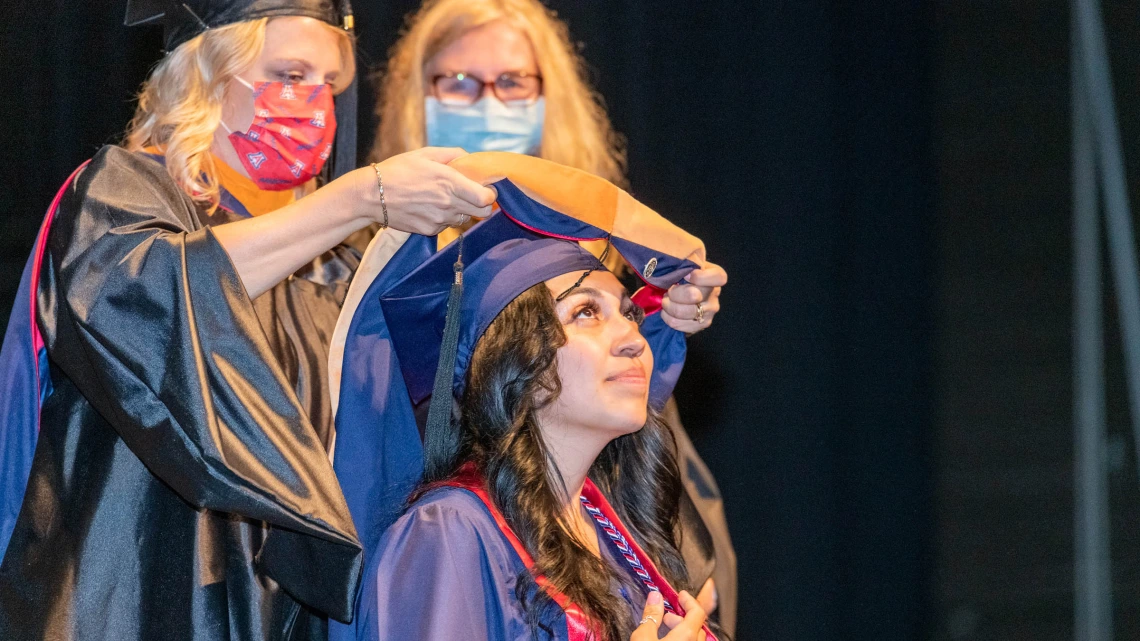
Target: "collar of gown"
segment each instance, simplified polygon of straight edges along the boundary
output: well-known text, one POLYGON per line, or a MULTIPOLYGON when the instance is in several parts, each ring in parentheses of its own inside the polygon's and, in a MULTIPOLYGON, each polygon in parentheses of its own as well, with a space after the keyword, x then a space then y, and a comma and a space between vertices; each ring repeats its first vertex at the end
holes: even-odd
POLYGON ((252 216, 259 216, 279 209, 294 202, 295 196, 293 189, 274 191, 260 189, 254 182, 229 165, 217 155, 211 154, 220 186, 228 192, 247 209, 252 216))

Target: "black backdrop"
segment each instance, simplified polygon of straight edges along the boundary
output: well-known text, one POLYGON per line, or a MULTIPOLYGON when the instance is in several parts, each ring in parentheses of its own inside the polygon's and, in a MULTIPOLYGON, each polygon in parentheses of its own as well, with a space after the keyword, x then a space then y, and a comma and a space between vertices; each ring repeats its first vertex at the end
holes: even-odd
MULTIPOLYGON (((733 1, 561 0, 549 2, 571 26, 619 131, 628 136, 633 193, 706 240, 711 258, 725 266, 731 277, 715 327, 692 339, 690 363, 677 393, 685 423, 721 484, 741 565, 740 640, 911 639, 929 636, 932 511, 930 427, 932 245, 929 77, 933 18, 918 0, 859 2, 812 0, 733 1)), ((160 54, 158 30, 122 28, 123 0, 27 2, 4 0, 0 24, 0 143, 0 318, 6 320, 18 276, 43 211, 58 185, 77 164, 119 137, 132 111, 131 95, 160 54)), ((413 1, 359 0, 356 9, 364 64, 380 64, 413 1)), ((362 95, 363 150, 370 144, 370 93, 362 95)))

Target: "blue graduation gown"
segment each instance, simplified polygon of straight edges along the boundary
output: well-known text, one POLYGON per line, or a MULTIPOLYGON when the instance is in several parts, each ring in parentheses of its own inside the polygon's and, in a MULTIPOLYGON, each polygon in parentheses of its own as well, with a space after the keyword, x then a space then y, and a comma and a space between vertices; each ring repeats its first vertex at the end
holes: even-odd
MULTIPOLYGON (((461 488, 447 487, 428 492, 386 531, 365 572, 365 583, 354 623, 346 630, 334 622, 333 627, 353 634, 333 634, 334 638, 354 638, 360 641, 399 639, 431 640, 461 638, 471 641, 512 641, 532 638, 525 611, 515 589, 526 568, 486 507, 474 494, 461 488)), ((540 639, 568 640, 565 615, 558 606, 548 601, 541 616, 540 639)), ((634 621, 639 620, 645 604, 643 591, 614 582, 611 587, 629 606, 634 621)), ((629 572, 604 539, 600 539, 603 555, 621 577, 629 572)), ((527 602, 532 602, 537 585, 530 581, 527 602)))

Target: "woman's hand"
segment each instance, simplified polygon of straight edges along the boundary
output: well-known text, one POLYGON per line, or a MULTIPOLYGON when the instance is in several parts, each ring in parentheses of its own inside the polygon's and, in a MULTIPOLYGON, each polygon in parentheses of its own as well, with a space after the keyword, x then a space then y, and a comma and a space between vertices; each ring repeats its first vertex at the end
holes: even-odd
POLYGON ((719 297, 721 289, 727 282, 727 275, 724 269, 714 263, 706 262, 704 266, 690 273, 686 283, 677 284, 670 288, 662 302, 663 320, 672 328, 690 334, 700 331, 711 325, 713 318, 720 308, 719 297))
MULTIPOLYGON (((374 222, 385 222, 375 170, 372 166, 355 170, 289 205, 268 214, 212 227, 215 237, 229 255, 250 297, 255 298, 354 232, 374 222)), ((471 217, 486 217, 496 197, 495 191, 474 182, 445 163, 466 153, 459 149, 426 148, 392 157, 379 165, 383 180, 389 225, 397 230, 432 236, 447 227, 464 223, 471 217)))
POLYGON ((714 612, 718 606, 719 599, 713 578, 708 578, 704 584, 696 597, 697 601, 706 612, 710 614, 714 612))
MULTIPOLYGON (((376 166, 382 177, 389 227, 403 231, 424 235, 433 235, 449 227, 464 224, 472 217, 483 218, 489 215, 496 196, 495 191, 468 178, 446 164, 467 153, 457 148, 434 148, 428 147, 390 157, 376 166)), ((371 165, 353 171, 325 187, 335 189, 341 180, 349 180, 357 199, 356 205, 363 215, 378 223, 385 222, 375 170, 371 165)))
POLYGON ((671 630, 662 640, 667 641, 706 641, 706 635, 702 629, 707 616, 705 611, 697 601, 688 592, 682 591, 679 595, 680 605, 687 612, 684 618, 672 613, 665 614, 661 593, 654 591, 648 595, 641 623, 637 626, 631 636, 629 641, 657 641, 659 628, 663 624, 671 630))

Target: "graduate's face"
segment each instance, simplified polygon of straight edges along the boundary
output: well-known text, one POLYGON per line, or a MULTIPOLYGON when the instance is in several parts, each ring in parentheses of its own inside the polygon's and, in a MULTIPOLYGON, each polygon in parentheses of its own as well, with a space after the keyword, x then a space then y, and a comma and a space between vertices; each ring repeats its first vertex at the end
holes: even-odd
MULTIPOLYGON (((236 75, 255 87, 258 82, 282 82, 307 85, 326 84, 338 87, 349 79, 339 77, 342 73, 341 37, 333 27, 314 18, 293 16, 270 19, 266 27, 264 44, 260 55, 251 66, 236 75)), ((227 86, 225 101, 223 105, 223 120, 233 131, 246 131, 254 119, 254 102, 252 90, 236 80, 230 80, 227 86)))
MULTIPOLYGON (((607 440, 639 430, 646 423, 650 376, 653 369, 653 354, 640 332, 641 311, 630 299, 621 283, 609 272, 593 271, 564 299, 556 303, 556 311, 567 338, 565 345, 557 351, 557 371, 561 384, 561 392, 554 403, 544 409, 540 419, 544 425, 595 432, 607 440)), ((546 281, 547 286, 555 297, 572 287, 583 272, 574 272, 546 281)))

